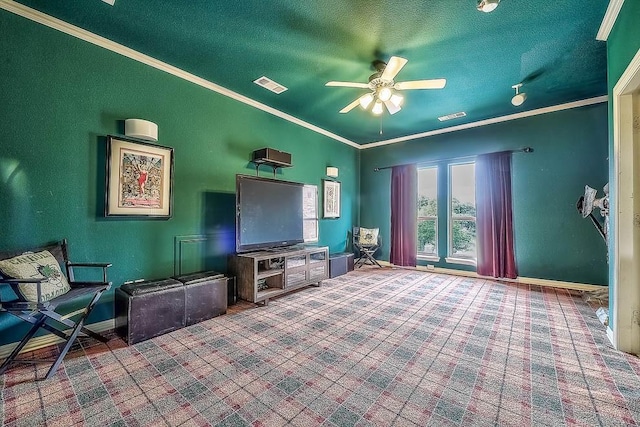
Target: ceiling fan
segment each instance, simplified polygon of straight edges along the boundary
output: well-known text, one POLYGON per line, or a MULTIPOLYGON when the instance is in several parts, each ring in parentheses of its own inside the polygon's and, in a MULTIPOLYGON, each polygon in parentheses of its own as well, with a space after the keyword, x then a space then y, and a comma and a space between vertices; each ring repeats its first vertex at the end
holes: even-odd
POLYGON ((373 114, 378 115, 382 114, 384 110, 383 105, 387 108, 388 112, 392 115, 400 111, 403 100, 403 96, 395 92, 400 91, 414 89, 441 89, 445 87, 446 83, 446 79, 437 79, 397 82, 393 81, 396 76, 408 61, 407 59, 395 56, 392 56, 388 62, 377 60, 373 62, 373 66, 376 72, 369 77, 369 82, 365 83, 332 81, 326 83, 326 86, 338 87, 347 87, 367 89, 371 91, 356 99, 341 110, 340 113, 346 113, 359 105, 366 110, 371 105, 373 105, 371 110, 373 114))

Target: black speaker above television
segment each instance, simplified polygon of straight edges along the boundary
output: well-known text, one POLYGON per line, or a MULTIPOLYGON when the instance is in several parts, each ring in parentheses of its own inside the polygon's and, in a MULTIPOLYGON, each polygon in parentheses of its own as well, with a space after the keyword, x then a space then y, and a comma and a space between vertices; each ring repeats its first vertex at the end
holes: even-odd
POLYGON ((286 152, 281 151, 270 148, 262 148, 253 152, 252 158, 252 162, 256 164, 263 164, 261 163, 277 165, 281 167, 291 167, 291 154, 286 152))

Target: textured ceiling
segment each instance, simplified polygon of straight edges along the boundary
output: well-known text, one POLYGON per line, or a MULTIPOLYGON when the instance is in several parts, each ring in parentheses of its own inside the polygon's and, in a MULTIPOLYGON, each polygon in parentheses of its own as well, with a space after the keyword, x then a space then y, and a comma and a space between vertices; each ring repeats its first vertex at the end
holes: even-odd
POLYGON ((19 0, 23 4, 143 53, 359 144, 388 140, 529 110, 582 100, 606 94, 606 46, 594 40, 608 4, 603 0, 567 0, 544 2, 504 0, 493 13, 477 12, 475 0, 335 0, 313 1, 283 0, 262 1, 254 0, 116 0, 114 7, 99 0, 19 0), (410 60, 397 76, 396 81, 447 78, 445 89, 405 91, 404 109, 394 115, 384 114, 380 133, 381 120, 358 108, 344 115, 337 112, 366 91, 361 89, 324 87, 329 80, 365 82, 373 71, 370 63, 375 59, 388 60, 393 54, 410 60), (287 92, 277 95, 254 84, 254 80, 264 75, 287 87, 287 92), (522 81, 529 99, 520 107, 511 106, 510 100, 514 93, 511 86, 522 81), (442 123, 436 117, 465 110, 466 117, 442 123))

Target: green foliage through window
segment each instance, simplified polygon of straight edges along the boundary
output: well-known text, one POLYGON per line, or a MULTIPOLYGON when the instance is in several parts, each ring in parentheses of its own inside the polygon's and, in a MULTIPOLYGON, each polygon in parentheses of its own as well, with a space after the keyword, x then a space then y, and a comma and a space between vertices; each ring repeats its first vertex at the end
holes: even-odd
POLYGON ((418 205, 417 209, 418 213, 418 253, 436 254, 437 244, 437 200, 421 195, 418 200, 418 205))
MULTIPOLYGON (((475 206, 469 203, 463 203, 454 198, 452 202, 453 215, 452 234, 454 253, 466 253, 471 252, 475 253, 476 233, 476 224, 475 220, 457 220, 454 218, 458 216, 475 218, 476 214, 475 206)), ((418 252, 427 253, 434 253, 435 248, 437 248, 437 200, 428 198, 424 196, 420 196, 418 202, 418 252), (432 217, 434 218, 422 219, 419 217, 432 217)))

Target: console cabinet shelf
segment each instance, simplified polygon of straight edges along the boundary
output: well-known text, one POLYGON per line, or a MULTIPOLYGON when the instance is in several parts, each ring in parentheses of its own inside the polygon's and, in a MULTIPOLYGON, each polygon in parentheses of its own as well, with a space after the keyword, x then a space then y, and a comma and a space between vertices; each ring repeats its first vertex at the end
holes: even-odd
POLYGON ((232 255, 229 260, 229 268, 237 278, 237 288, 239 298, 255 303, 268 304, 269 299, 296 289, 314 284, 320 287, 321 281, 328 278, 328 247, 304 247, 300 248, 252 252, 232 255))

